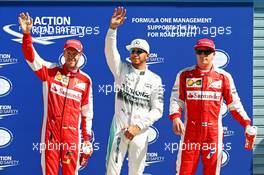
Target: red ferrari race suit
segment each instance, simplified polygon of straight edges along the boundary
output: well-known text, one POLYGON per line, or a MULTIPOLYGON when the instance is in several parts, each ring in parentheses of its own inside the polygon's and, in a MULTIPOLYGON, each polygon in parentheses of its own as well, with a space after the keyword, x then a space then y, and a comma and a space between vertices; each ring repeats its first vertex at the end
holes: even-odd
POLYGON ((170 119, 180 118, 184 109, 185 117, 184 119, 185 131, 181 138, 181 143, 177 158, 176 167, 177 175, 194 175, 199 161, 200 155, 202 156, 203 168, 203 175, 219 175, 220 171, 222 155, 223 134, 222 117, 220 110, 224 99, 228 108, 234 118, 244 127, 250 124, 250 120, 245 111, 241 103, 232 78, 230 74, 221 69, 213 67, 210 71, 206 72, 199 70, 197 66, 192 66, 194 67, 186 68, 178 73, 172 92, 170 100, 170 119))
POLYGON ((23 52, 27 62, 37 76, 43 83, 44 116, 43 119, 41 139, 42 149, 44 144, 46 150, 42 150, 41 159, 42 170, 44 175, 58 175, 61 160, 62 166, 62 175, 74 175, 78 174, 81 140, 81 133, 85 142, 88 141, 91 134, 92 121, 93 115, 92 83, 90 77, 79 69, 74 73, 67 70, 66 65, 60 66, 45 61, 39 57, 32 45, 32 39, 30 34, 24 34, 22 46, 23 52))

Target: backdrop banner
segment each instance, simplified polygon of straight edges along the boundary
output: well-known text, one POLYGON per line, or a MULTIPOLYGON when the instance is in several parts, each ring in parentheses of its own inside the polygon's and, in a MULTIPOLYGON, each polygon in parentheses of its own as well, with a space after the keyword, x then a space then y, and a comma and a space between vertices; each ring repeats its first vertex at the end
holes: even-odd
MULTIPOLYGON (((0 57, 0 174, 9 175, 32 175, 41 174, 40 152, 43 147, 40 142, 43 112, 42 84, 27 64, 22 54, 21 41, 23 35, 18 23, 18 15, 22 12, 29 12, 34 21, 32 31, 35 49, 42 58, 50 62, 63 63, 63 46, 66 39, 75 38, 81 40, 84 46, 84 53, 82 59, 82 70, 90 75, 93 81, 94 105, 93 134, 92 140, 94 148, 94 152, 87 166, 79 170, 80 175, 90 174, 97 175, 105 175, 105 163, 108 137, 111 123, 114 112, 114 102, 115 92, 114 79, 108 67, 104 53, 104 42, 114 8, 121 4, 85 3, 72 3, 68 5, 48 3, 34 4, 27 3, 27 5, 6 4, 0 7, 0 36, 1 40, 0 57)), ((214 62, 216 66, 224 69, 232 74, 240 97, 245 109, 250 117, 252 116, 252 89, 253 25, 253 4, 235 5, 222 4, 212 5, 169 4, 133 3, 123 3, 127 11, 127 18, 123 25, 118 28, 117 41, 120 54, 123 62, 129 62, 129 53, 125 48, 134 38, 144 38, 150 43, 150 57, 147 63, 151 70, 161 76, 164 89, 164 110, 163 117, 150 128, 148 152, 146 162, 145 175, 171 175, 176 173, 176 161, 180 137, 175 135, 172 130, 172 124, 168 117, 169 113, 169 100, 171 92, 177 73, 182 69, 196 64, 196 59, 193 47, 197 39, 204 38, 212 38, 215 42, 217 50, 214 62)), ((221 109, 223 117, 224 135, 223 154, 221 174, 228 175, 232 174, 247 175, 252 174, 252 152, 244 150, 245 139, 244 130, 227 110, 225 103, 221 109)), ((125 158, 121 174, 128 174, 127 159, 125 158)), ((202 163, 200 163, 196 174, 202 174, 202 163)))

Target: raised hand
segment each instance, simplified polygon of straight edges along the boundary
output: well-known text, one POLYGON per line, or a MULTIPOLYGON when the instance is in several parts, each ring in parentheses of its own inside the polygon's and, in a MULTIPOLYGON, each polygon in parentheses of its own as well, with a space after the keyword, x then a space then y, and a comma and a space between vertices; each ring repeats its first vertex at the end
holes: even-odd
POLYGON ((28 13, 24 14, 26 13, 20 13, 19 17, 18 18, 22 31, 22 32, 26 34, 26 33, 30 33, 31 29, 33 25, 33 20, 29 15, 28 13))
POLYGON ((110 27, 111 29, 115 29, 117 28, 124 23, 125 18, 126 20, 125 14, 126 16, 126 9, 123 7, 117 7, 119 8, 115 8, 113 15, 110 22, 110 27))

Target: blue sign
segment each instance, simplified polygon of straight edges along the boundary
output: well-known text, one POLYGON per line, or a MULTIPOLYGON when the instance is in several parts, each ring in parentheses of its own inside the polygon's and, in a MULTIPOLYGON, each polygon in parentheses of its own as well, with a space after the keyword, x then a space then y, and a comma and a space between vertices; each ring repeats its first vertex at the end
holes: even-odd
MULTIPOLYGON (((105 161, 109 131, 114 111, 114 79, 107 65, 104 53, 104 43, 114 5, 93 4, 75 5, 70 6, 64 5, 47 6, 43 3, 39 5, 17 6, 8 5, 0 7, 0 36, 1 40, 0 57, 0 174, 11 175, 24 173, 28 175, 41 174, 40 157, 40 141, 43 111, 42 90, 42 84, 27 64, 22 53, 21 44, 22 32, 17 19, 20 12, 29 12, 34 21, 32 32, 35 49, 42 58, 48 61, 63 64, 63 46, 66 39, 75 38, 81 40, 84 45, 84 52, 81 63, 82 70, 90 75, 93 81, 94 105, 93 133, 93 141, 94 151, 93 155, 89 160, 88 166, 80 170, 79 175, 90 174, 105 175, 105 161)), ((171 92, 177 73, 182 69, 197 64, 193 47, 197 39, 210 37, 215 41, 217 50, 216 52, 215 65, 224 69, 232 74, 243 105, 248 114, 252 117, 252 75, 253 39, 253 5, 234 6, 223 5, 213 6, 193 6, 181 4, 177 4, 158 6, 151 4, 138 5, 125 3, 127 10, 127 18, 123 25, 118 28, 118 48, 123 62, 129 62, 129 53, 125 48, 134 38, 142 38, 147 40, 150 45, 150 57, 148 61, 149 69, 161 76, 165 92, 164 116, 150 128, 149 143, 146 163, 145 174, 152 175, 170 175, 176 173, 176 162, 180 138, 173 133, 172 124, 168 117, 169 113, 169 100, 171 92)), ((224 152, 223 156, 221 174, 233 174, 248 175, 252 173, 252 152, 244 150, 244 130, 228 111, 224 103, 221 111, 223 115, 224 137, 224 152), (239 168, 236 167, 239 161, 239 168)), ((120 174, 127 174, 128 170, 126 158, 120 174)), ((197 173, 202 175, 202 165, 200 162, 197 173)))

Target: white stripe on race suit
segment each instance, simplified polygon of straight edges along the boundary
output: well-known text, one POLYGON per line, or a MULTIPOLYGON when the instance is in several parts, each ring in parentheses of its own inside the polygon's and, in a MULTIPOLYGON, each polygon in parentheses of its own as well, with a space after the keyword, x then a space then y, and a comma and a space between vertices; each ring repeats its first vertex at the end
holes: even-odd
MULTIPOLYGON (((47 117, 48 103, 47 105, 48 101, 48 86, 47 82, 43 82, 43 94, 44 108, 44 112, 42 128, 41 139, 42 146, 44 144, 45 146, 45 139, 46 129, 47 117)), ((45 154, 45 150, 41 150, 41 163, 42 167, 43 175, 46 175, 46 169, 45 164, 46 166, 45 154)))
POLYGON ((218 145, 217 158, 216 174, 216 175, 220 175, 221 166, 222 164, 223 144, 223 134, 222 119, 222 115, 223 114, 219 113, 218 120, 218 143, 217 147, 218 145))
POLYGON ((77 155, 78 153, 77 159, 77 163, 75 171, 75 175, 78 175, 78 172, 81 167, 80 164, 79 159, 80 161, 81 146, 82 146, 81 133, 82 133, 80 129, 79 129, 81 125, 81 120, 82 122, 81 118, 82 118, 80 113, 79 117, 78 126, 78 133, 79 137, 78 142, 78 151, 77 155))
MULTIPOLYGON (((177 157, 176 166, 176 175, 179 175, 180 174, 180 170, 182 159, 181 161, 182 155, 182 145, 184 144, 180 144, 179 143, 179 148, 177 157)), ((186 129, 187 124, 188 120, 188 111, 186 107, 186 110, 184 114, 184 128, 186 129)), ((180 142, 181 143, 181 142, 184 143, 185 137, 185 131, 182 136, 181 134, 181 138, 180 142)), ((185 105, 187 106, 186 102, 185 105)))

